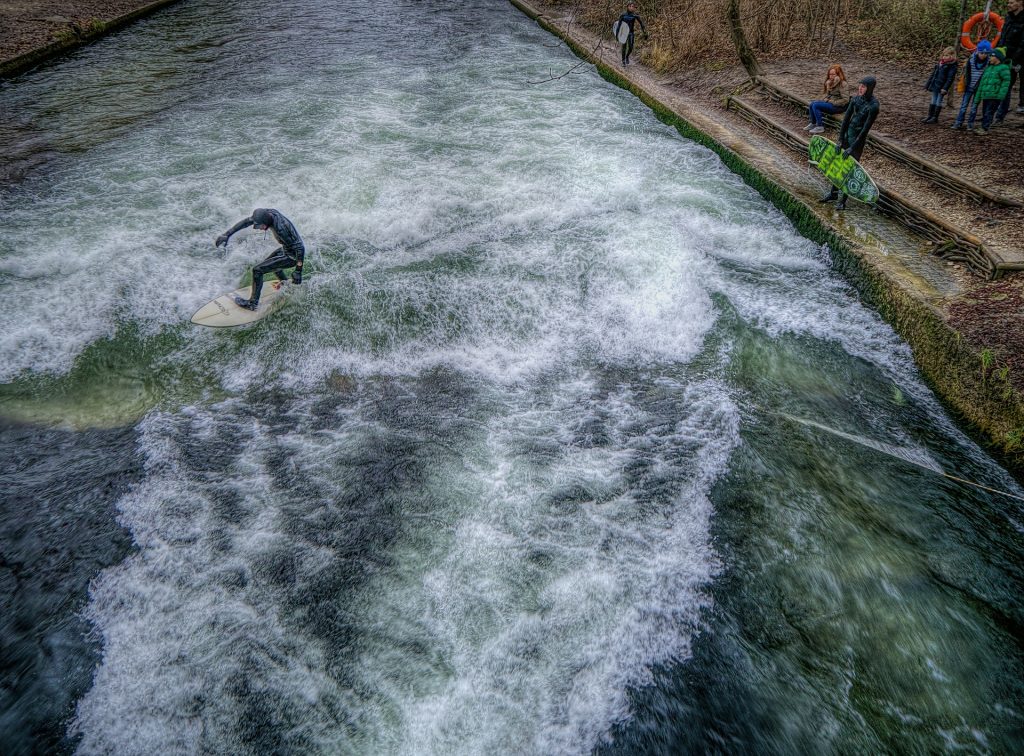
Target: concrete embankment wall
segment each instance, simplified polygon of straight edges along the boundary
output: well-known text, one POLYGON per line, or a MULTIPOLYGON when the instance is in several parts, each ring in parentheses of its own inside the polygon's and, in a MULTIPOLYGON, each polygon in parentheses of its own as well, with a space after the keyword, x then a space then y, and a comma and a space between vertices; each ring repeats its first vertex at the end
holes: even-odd
POLYGON ((154 0, 134 10, 108 20, 94 19, 84 26, 71 26, 59 33, 56 39, 49 44, 0 62, 0 78, 9 78, 51 59, 67 53, 121 28, 160 9, 180 1, 181 0, 154 0))
POLYGON ((715 151, 727 166, 784 213, 803 236, 828 246, 835 268, 857 288, 864 302, 877 310, 909 344, 920 371, 949 409, 970 427, 995 455, 1003 460, 1018 479, 1024 481, 1024 398, 1011 384, 1006 373, 992 369, 983 346, 970 344, 927 298, 918 294, 906 279, 894 274, 891 261, 880 260, 877 250, 865 246, 829 222, 783 185, 787 182, 783 175, 772 175, 762 166, 757 167, 737 148, 744 138, 738 135, 728 146, 721 137, 724 129, 717 128, 717 137, 710 135, 707 121, 699 122, 667 104, 647 87, 618 71, 560 27, 547 20, 539 10, 523 0, 509 0, 518 9, 565 42, 577 56, 595 65, 600 76, 634 94, 665 123, 674 126, 680 134, 715 151))

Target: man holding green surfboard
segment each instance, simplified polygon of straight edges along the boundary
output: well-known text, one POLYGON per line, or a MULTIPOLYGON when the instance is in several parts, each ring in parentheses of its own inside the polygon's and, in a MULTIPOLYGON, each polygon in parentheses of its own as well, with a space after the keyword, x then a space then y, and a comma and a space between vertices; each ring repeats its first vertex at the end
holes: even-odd
MULTIPOLYGON (((872 95, 877 82, 874 76, 867 76, 860 80, 857 95, 850 100, 840 127, 838 145, 844 158, 849 157, 859 160, 863 151, 868 133, 879 113, 879 101, 872 95)), ((846 207, 847 194, 841 192, 834 185, 827 195, 821 198, 819 202, 829 202, 838 199, 835 209, 842 210, 846 207)))

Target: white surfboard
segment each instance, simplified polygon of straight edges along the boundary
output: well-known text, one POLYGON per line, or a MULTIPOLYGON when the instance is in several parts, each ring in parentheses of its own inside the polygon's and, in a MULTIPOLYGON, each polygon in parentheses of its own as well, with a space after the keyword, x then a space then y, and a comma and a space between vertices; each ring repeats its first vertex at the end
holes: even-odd
POLYGON ((289 281, 282 282, 271 276, 270 280, 265 279, 258 308, 254 311, 241 307, 234 302, 234 297, 248 299, 252 287, 248 286, 219 296, 200 308, 191 318, 191 323, 211 327, 233 327, 254 323, 279 309, 289 300, 288 293, 293 286, 289 281))
POLYGON ((628 24, 618 19, 613 25, 612 29, 614 35, 620 44, 625 44, 628 40, 630 29, 628 24))

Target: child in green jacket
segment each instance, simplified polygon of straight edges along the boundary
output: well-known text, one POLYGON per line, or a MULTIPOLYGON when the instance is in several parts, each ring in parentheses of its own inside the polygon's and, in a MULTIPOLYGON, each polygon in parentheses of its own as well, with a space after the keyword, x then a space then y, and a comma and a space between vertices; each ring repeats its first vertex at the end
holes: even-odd
POLYGON ((982 106, 982 125, 974 132, 980 134, 987 134, 992 124, 997 109, 1009 90, 1011 77, 1009 67, 1004 63, 1006 55, 1006 48, 999 48, 994 51, 993 55, 980 80, 975 95, 976 100, 980 101, 982 106))

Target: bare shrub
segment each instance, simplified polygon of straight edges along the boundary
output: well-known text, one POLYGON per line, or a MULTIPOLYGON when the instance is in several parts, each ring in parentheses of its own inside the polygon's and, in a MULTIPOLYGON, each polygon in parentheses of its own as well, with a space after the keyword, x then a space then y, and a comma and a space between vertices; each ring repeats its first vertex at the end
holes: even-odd
MULTIPOLYGON (((740 0, 741 20, 749 44, 760 58, 797 55, 822 56, 849 45, 867 55, 878 55, 885 60, 931 59, 941 48, 956 42, 961 0, 740 0)), ((726 18, 727 0, 637 0, 638 10, 652 36, 649 44, 639 45, 636 55, 646 64, 660 71, 670 71, 690 64, 735 61, 735 52, 726 18)), ((610 30, 610 25, 623 11, 626 3, 607 0, 556 0, 556 5, 572 7, 577 22, 596 31, 610 30)), ((970 0, 967 4, 967 16, 984 8, 984 0, 970 0)), ((992 10, 1005 13, 1005 0, 996 0, 992 10)))

